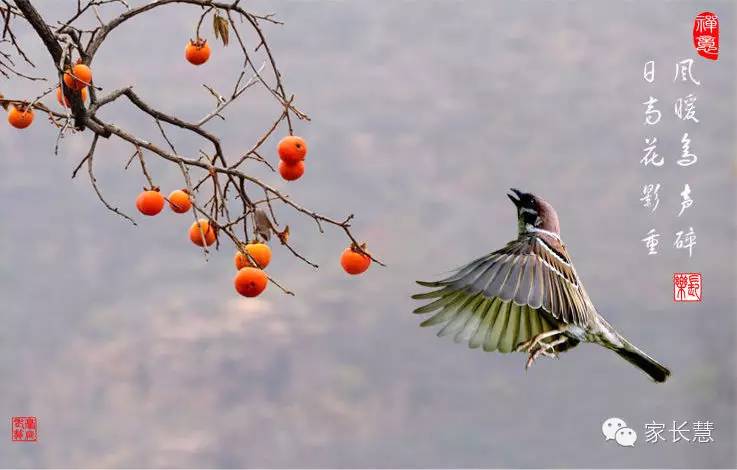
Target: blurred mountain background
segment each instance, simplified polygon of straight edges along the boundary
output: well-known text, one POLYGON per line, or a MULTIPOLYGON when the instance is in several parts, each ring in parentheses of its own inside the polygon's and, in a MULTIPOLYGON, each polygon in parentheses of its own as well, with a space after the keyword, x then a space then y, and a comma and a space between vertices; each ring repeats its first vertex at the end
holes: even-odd
MULTIPOLYGON (((133 226, 103 208, 83 172, 71 181, 71 171, 88 150, 89 132, 64 138, 59 156, 52 155, 56 132, 39 113, 33 126, 22 132, 0 124, 0 421, 27 415, 39 417, 39 443, 29 444, 0 439, 0 467, 736 467, 735 308, 736 265, 735 165, 735 5, 730 2, 488 2, 467 0, 415 2, 264 1, 243 3, 251 11, 276 14, 286 25, 264 25, 288 91, 313 120, 295 128, 310 143, 306 174, 299 182, 286 184, 253 162, 245 168, 286 191, 298 201, 336 219, 356 213, 355 231, 387 265, 350 279, 337 263, 346 241, 336 229, 320 235, 311 219, 278 207, 279 223, 291 225, 293 244, 321 267, 314 271, 276 244, 270 274, 297 293, 291 298, 272 286, 257 299, 240 298, 233 290, 232 246, 225 244, 207 259, 187 239, 190 217, 166 213, 133 226), (591 296, 601 312, 630 339, 673 369, 671 381, 659 386, 610 352, 585 343, 557 360, 541 360, 525 374, 523 356, 479 353, 417 326, 422 318, 412 315, 414 279, 431 279, 516 237, 515 211, 504 194, 511 185, 539 194, 559 209, 563 236, 591 296), (670 428, 672 421, 714 421, 713 444, 689 443, 645 443, 645 424, 655 421, 670 428), (716 63, 698 58, 690 41, 694 16, 707 9, 720 17, 722 52, 716 63), (703 304, 673 304, 671 274, 682 271, 704 273, 703 304), (610 416, 622 417, 640 436, 633 449, 603 440, 600 423, 610 416), (667 162, 660 168, 641 166, 643 138, 653 133, 667 162), (673 101, 694 92, 699 124, 679 121, 672 112, 673 101), (654 215, 640 205, 642 184, 661 183, 661 203, 654 215), (682 132, 688 132, 699 163, 685 169, 676 165, 682 132), (693 226, 698 240, 692 257, 673 247, 675 233, 693 226), (695 57, 694 74, 702 86, 673 81, 677 61, 695 57), (643 126, 645 99, 655 95, 664 118, 653 129, 643 126), (641 240, 652 227, 661 234, 658 256, 648 256, 641 240), (695 205, 677 218, 684 183, 690 184, 695 205), (643 65, 656 60, 655 84, 643 81, 643 65)), ((169 6, 136 18, 111 34, 93 61, 94 82, 106 92, 129 85, 155 108, 195 121, 212 109, 213 99, 201 84, 229 92, 242 64, 237 45, 219 46, 205 22, 214 53, 207 64, 195 68, 183 60, 183 49, 201 12, 194 6, 169 6)), ((265 90, 254 88, 206 128, 221 135, 228 156, 240 156, 281 112, 265 90)), ((100 142, 94 162, 99 185, 112 204, 135 216, 134 198, 146 182, 136 166, 122 170, 133 148, 114 139, 100 142)), ((155 142, 162 142, 155 124, 122 99, 101 111, 100 116, 155 142)), ((50 58, 30 30, 18 21, 17 34, 42 74, 52 79, 50 58)), ((148 156, 150 171, 165 192, 184 186, 177 167, 148 156)), ((48 85, 3 79, 0 90, 7 97, 34 97, 48 85)), ((49 22, 69 18, 77 2, 36 2, 49 22)), ((204 144, 182 132, 170 131, 181 154, 194 155, 204 144)), ((122 8, 107 5, 100 12, 107 19, 122 8)))

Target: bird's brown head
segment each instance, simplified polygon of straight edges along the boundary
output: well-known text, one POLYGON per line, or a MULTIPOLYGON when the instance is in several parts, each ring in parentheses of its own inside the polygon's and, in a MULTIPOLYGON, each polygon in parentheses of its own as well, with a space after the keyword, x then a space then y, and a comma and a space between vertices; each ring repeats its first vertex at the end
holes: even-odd
POLYGON ((506 194, 517 208, 519 234, 523 234, 530 231, 530 227, 547 231, 559 235, 560 229, 558 216, 551 204, 541 198, 530 193, 526 193, 512 187, 510 190, 512 194, 506 194))

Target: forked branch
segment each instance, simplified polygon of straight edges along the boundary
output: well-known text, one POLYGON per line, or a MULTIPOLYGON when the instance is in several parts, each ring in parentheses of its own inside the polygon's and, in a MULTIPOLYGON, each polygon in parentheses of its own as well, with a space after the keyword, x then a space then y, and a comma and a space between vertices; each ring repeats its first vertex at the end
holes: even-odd
MULTIPOLYGON (((130 144, 133 152, 125 168, 136 158, 149 187, 155 187, 153 178, 146 169, 146 157, 161 158, 175 165, 192 200, 192 217, 205 218, 218 231, 218 245, 223 236, 240 249, 249 240, 267 238, 273 233, 296 258, 312 266, 317 267, 289 243, 289 227, 279 228, 274 207, 275 203, 311 218, 322 233, 324 224, 331 225, 344 232, 351 245, 379 264, 383 264, 364 249, 351 230, 352 214, 342 219, 329 217, 300 204, 283 192, 247 171, 248 161, 265 165, 273 172, 274 168, 263 156, 262 146, 284 125, 289 135, 293 134, 293 120, 309 120, 308 116, 296 107, 294 95, 287 94, 277 63, 262 28, 262 23, 281 24, 271 14, 261 15, 247 11, 238 0, 231 2, 204 0, 155 0, 134 7, 124 0, 79 0, 68 20, 52 25, 47 22, 29 0, 0 0, 0 19, 3 23, 3 35, 0 44, 9 46, 11 51, 0 49, 0 73, 35 80, 20 70, 14 57, 21 57, 30 68, 35 66, 23 51, 12 29, 18 21, 25 21, 31 26, 47 50, 53 66, 53 82, 57 82, 70 104, 64 113, 52 111, 39 100, 57 87, 51 87, 38 98, 30 101, 0 96, 0 104, 25 106, 48 115, 51 123, 59 129, 59 140, 72 131, 91 131, 92 138, 89 150, 76 167, 72 176, 86 163, 93 189, 108 210, 134 223, 133 219, 108 202, 103 196, 93 173, 93 160, 99 138, 117 138, 130 144), (231 32, 243 56, 243 64, 231 92, 223 95, 210 86, 204 85, 216 99, 213 109, 195 122, 164 112, 146 101, 130 86, 106 92, 103 84, 92 82, 89 87, 90 104, 86 107, 79 93, 72 92, 62 79, 75 63, 92 64, 99 49, 111 32, 139 16, 164 6, 176 4, 200 7, 200 13, 194 17, 196 36, 200 34, 205 18, 212 14, 217 36, 226 42, 231 32), (247 91, 256 86, 264 86, 278 103, 276 117, 251 146, 234 158, 223 152, 220 138, 204 127, 215 117, 225 119, 224 112, 231 103, 247 95, 247 91), (163 145, 142 139, 116 123, 104 121, 98 116, 99 109, 124 97, 137 111, 150 118, 160 131, 163 145), (166 131, 169 126, 195 134, 207 144, 194 155, 179 152, 166 131), (76 26, 92 14, 98 26, 91 30, 76 26), (246 35, 254 37, 255 48, 247 48, 246 35), (260 192, 264 197, 253 197, 249 192, 260 192)), ((271 278, 273 283, 287 293, 292 293, 271 278)))

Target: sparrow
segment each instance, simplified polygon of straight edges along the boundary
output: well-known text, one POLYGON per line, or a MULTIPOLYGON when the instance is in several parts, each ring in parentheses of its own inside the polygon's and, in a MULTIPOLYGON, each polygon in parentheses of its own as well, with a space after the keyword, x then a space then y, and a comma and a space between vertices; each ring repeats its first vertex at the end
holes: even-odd
POLYGON ((436 290, 414 295, 413 299, 435 299, 413 311, 418 314, 435 313, 420 326, 444 325, 437 336, 453 335, 456 342, 468 342, 469 347, 504 353, 515 351, 527 353, 526 370, 541 356, 555 357, 583 342, 594 343, 611 350, 646 373, 656 382, 665 382, 670 375, 670 370, 636 347, 609 324, 598 312, 588 295, 574 267, 567 249, 561 238, 558 214, 550 203, 535 195, 512 188, 508 196, 517 208, 518 237, 501 249, 476 259, 454 271, 449 277, 435 282, 417 281, 420 285, 436 290))

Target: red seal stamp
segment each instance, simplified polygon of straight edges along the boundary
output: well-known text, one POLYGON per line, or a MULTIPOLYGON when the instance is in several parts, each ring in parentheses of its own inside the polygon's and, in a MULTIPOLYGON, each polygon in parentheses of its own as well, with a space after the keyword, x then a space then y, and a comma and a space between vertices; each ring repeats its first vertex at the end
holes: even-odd
POLYGON ((37 442, 37 417, 11 417, 11 440, 14 441, 37 442))
POLYGON ((694 46, 700 56, 712 60, 717 60, 719 51, 719 21, 717 16, 713 13, 708 11, 699 13, 694 20, 693 37, 694 46))
POLYGON ((702 302, 702 277, 701 273, 673 273, 673 293, 675 302, 702 302))

